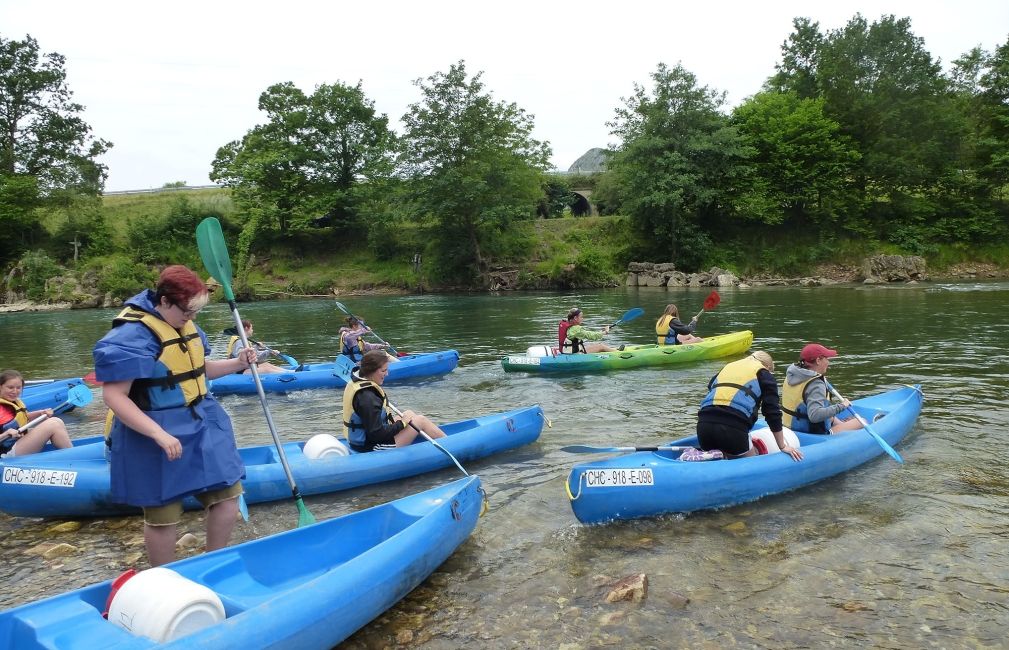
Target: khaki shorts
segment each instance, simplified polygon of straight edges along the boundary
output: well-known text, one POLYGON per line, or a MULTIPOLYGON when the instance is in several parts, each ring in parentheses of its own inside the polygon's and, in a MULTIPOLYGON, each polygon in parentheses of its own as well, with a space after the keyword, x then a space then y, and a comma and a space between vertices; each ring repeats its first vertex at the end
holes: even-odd
MULTIPOLYGON (((179 523, 183 510, 183 501, 179 500, 168 504, 143 508, 145 525, 154 526, 162 526, 175 525, 179 523)), ((206 508, 227 500, 236 498, 244 492, 240 481, 228 487, 205 492, 194 495, 197 500, 206 508)))

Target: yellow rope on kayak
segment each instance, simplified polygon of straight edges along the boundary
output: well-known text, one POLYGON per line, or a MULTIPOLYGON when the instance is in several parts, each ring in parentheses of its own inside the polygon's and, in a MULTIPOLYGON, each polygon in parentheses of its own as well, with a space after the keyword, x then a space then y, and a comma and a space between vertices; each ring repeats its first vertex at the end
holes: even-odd
POLYGON ((569 500, 573 501, 580 497, 582 489, 582 478, 584 477, 584 473, 579 475, 578 482, 578 490, 577 494, 572 494, 570 487, 570 473, 565 482, 565 490, 569 500))
POLYGON ((482 518, 489 509, 489 499, 487 494, 482 485, 478 490, 481 495, 482 500, 481 509, 479 514, 479 518, 482 518))
POLYGON ((548 428, 552 428, 552 423, 550 419, 546 416, 544 412, 541 410, 539 414, 544 419, 546 424, 548 428))

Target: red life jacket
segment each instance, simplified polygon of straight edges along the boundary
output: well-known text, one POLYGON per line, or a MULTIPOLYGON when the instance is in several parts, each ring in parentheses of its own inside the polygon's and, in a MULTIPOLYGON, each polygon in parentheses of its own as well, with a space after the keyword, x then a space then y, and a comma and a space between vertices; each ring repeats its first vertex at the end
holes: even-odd
POLYGON ((561 354, 585 352, 584 343, 578 339, 572 339, 568 340, 567 332, 573 324, 564 318, 559 322, 558 329, 558 349, 561 354))

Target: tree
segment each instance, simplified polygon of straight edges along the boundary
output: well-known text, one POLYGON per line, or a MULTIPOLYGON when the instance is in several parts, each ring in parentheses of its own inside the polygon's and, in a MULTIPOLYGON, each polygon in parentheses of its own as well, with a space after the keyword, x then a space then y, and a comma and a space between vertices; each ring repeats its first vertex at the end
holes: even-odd
POLYGON ((0 39, 0 174, 9 177, 20 175, 34 177, 41 197, 46 197, 55 190, 72 188, 82 193, 97 194, 102 190, 108 169, 95 160, 111 147, 110 143, 92 136, 90 127, 79 115, 85 108, 72 100, 72 93, 66 85, 65 58, 55 52, 40 56, 37 41, 29 35, 22 41, 0 39))
POLYGON ((440 72, 415 82, 422 92, 422 100, 411 105, 402 120, 405 125, 400 166, 410 184, 412 204, 422 218, 435 224, 432 235, 446 274, 466 274, 471 279, 484 278, 489 266, 489 258, 508 226, 516 219, 532 217, 543 193, 542 176, 549 165, 549 146, 532 138, 533 117, 513 103, 496 102, 481 82, 482 72, 468 78, 464 61, 458 61, 445 73, 440 72))
POLYGON ((852 209, 850 180, 852 171, 860 156, 848 138, 840 134, 840 126, 824 114, 824 101, 820 99, 800 99, 797 93, 764 91, 749 99, 734 110, 733 121, 757 153, 752 160, 756 174, 766 182, 769 209, 774 214, 766 214, 764 220, 769 223, 780 223, 792 218, 801 221, 808 219, 818 222, 835 219, 847 209, 852 209))
POLYGON ((617 109, 615 119, 607 124, 621 141, 608 161, 609 182, 616 186, 619 202, 645 240, 651 242, 655 254, 667 255, 686 268, 695 267, 703 261, 711 241, 707 222, 731 214, 751 187, 741 176, 748 172, 743 163, 755 153, 719 110, 725 104, 725 94, 698 84, 695 76, 680 65, 670 68, 660 63, 652 76, 652 92, 635 83, 633 96, 623 99, 625 105, 617 109))
POLYGON ((239 141, 232 142, 220 148, 212 165, 211 179, 234 188, 237 201, 248 209, 256 208, 262 229, 275 225, 283 233, 297 217, 305 221, 321 213, 328 215, 336 226, 347 229, 356 223, 356 192, 369 181, 387 175, 392 169, 394 141, 386 116, 376 114, 373 102, 365 96, 360 81, 355 87, 340 83, 318 86, 313 94, 307 95, 290 82, 272 85, 259 98, 259 109, 267 114, 268 122, 253 128, 239 141))

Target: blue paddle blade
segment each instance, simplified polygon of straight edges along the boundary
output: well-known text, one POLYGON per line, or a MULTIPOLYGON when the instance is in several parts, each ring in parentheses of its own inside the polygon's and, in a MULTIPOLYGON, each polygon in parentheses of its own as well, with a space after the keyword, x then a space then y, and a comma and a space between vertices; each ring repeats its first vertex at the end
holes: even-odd
POLYGON ((68 396, 66 401, 76 407, 83 407, 90 403, 93 399, 93 395, 90 389, 83 385, 79 384, 72 387, 68 390, 68 396))
POLYGON ((626 323, 638 318, 645 313, 643 308, 637 307, 629 310, 625 312, 619 320, 614 323, 611 327, 624 323, 626 323))
POLYGON ((240 494, 238 498, 238 503, 239 511, 243 519, 243 521, 248 522, 249 520, 249 513, 247 503, 244 494, 240 494))

